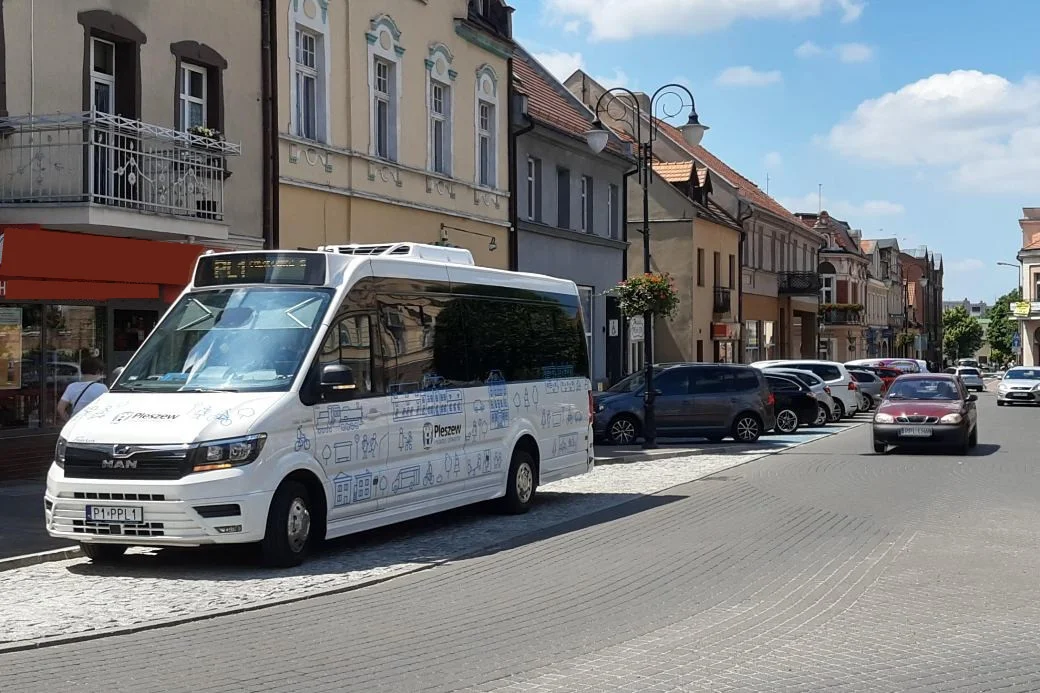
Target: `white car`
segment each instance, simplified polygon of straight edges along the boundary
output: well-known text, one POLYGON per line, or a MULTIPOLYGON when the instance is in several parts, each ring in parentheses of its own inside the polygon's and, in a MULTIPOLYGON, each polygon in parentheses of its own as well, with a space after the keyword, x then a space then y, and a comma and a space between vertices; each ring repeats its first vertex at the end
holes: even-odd
POLYGON ((1015 367, 1006 371, 998 386, 997 397, 998 406, 1010 405, 1018 403, 1040 404, 1040 369, 1029 367, 1015 367))
POLYGON ((807 370, 814 373, 823 379, 831 389, 831 394, 839 409, 840 418, 852 417, 861 407, 861 401, 858 390, 858 384, 843 364, 838 362, 822 360, 767 360, 750 364, 753 368, 764 369, 777 367, 794 368, 800 370, 807 370))
POLYGON ((944 372, 958 376, 968 390, 975 390, 982 393, 985 389, 985 385, 981 373, 978 368, 963 366, 946 368, 944 372))

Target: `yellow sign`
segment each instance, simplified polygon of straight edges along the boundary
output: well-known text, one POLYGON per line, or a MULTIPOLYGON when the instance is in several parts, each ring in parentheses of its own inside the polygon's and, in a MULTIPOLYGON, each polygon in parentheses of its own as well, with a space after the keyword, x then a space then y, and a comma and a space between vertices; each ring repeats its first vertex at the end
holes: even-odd
POLYGON ((1030 302, 1026 301, 1020 301, 1010 303, 1011 314, 1016 317, 1028 317, 1030 314, 1030 302))

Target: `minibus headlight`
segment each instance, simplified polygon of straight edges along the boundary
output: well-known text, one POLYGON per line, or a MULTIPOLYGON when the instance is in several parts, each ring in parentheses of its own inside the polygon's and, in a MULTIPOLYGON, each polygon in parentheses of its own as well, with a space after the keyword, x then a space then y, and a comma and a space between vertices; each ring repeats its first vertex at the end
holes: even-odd
POLYGON ((192 472, 200 472, 227 469, 248 464, 254 461, 258 458, 266 440, 266 434, 257 434, 238 438, 214 441, 199 444, 194 453, 193 466, 192 472))
POLYGON ((54 462, 58 467, 63 469, 65 466, 65 458, 67 445, 67 441, 63 437, 59 436, 57 440, 54 455, 54 462))

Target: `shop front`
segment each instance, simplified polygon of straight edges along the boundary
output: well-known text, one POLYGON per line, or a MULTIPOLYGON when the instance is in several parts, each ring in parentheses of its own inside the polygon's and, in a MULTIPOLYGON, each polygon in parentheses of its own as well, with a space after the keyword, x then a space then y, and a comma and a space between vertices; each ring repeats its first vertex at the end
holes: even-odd
POLYGON ((777 297, 757 295, 745 292, 743 296, 744 344, 744 363, 780 358, 777 347, 778 343, 777 323, 779 304, 777 297))
POLYGON ((0 227, 0 479, 37 478, 44 475, 60 425, 55 410, 66 386, 83 378, 82 365, 86 359, 100 359, 109 371, 126 363, 188 281, 196 258, 208 248, 200 245, 162 242, 47 230, 36 227, 0 227))
POLYGON ((740 363, 739 355, 740 337, 740 324, 736 322, 711 322, 711 331, 713 346, 713 357, 715 363, 740 363))

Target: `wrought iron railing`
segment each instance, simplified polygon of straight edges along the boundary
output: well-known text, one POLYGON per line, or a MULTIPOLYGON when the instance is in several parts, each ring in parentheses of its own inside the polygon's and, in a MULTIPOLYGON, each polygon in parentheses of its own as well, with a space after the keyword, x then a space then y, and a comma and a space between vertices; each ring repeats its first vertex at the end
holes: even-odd
POLYGON ((822 321, 826 324, 864 324, 863 313, 861 310, 847 309, 827 309, 821 312, 822 321))
POLYGON ((821 277, 819 273, 815 272, 783 272, 778 274, 778 291, 780 294, 795 295, 818 295, 822 287, 821 277))
POLYGON ((713 312, 717 314, 724 314, 731 312, 731 298, 732 290, 724 287, 714 287, 713 312))
POLYGON ((71 114, 31 115, 0 118, 0 206, 97 204, 155 214, 215 220, 224 218, 224 183, 227 176, 226 158, 242 154, 240 144, 178 131, 114 115, 87 112, 71 114))

